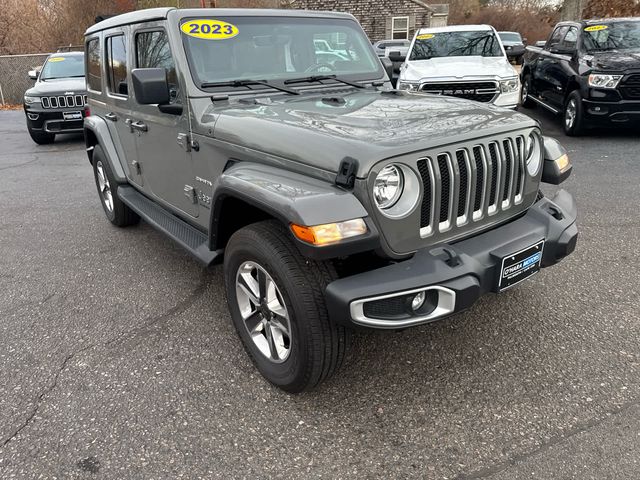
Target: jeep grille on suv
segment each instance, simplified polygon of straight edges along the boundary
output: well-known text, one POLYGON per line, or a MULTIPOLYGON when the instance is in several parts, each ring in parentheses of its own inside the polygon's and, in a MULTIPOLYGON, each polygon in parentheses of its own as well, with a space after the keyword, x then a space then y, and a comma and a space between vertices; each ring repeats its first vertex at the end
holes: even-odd
POLYGON ((58 96, 41 97, 41 101, 43 109, 56 108, 63 108, 76 107, 83 108, 87 103, 87 95, 62 95, 58 96))
POLYGON ((488 103, 492 101, 499 92, 498 84, 492 80, 487 82, 470 82, 430 83, 421 85, 421 91, 427 93, 451 96, 488 103))
POLYGON ((442 233, 469 223, 477 222, 500 211, 505 211, 522 204, 525 175, 524 137, 520 135, 500 140, 494 140, 467 148, 457 148, 419 159, 417 165, 424 187, 424 191, 421 209, 420 232, 421 237, 426 237, 436 233, 442 233))

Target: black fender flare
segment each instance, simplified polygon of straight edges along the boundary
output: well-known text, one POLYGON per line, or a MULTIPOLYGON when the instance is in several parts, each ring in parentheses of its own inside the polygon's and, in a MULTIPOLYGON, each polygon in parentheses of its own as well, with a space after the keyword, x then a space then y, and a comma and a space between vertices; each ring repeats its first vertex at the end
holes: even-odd
POLYGON ((92 162, 92 151, 96 144, 100 144, 112 171, 118 182, 123 183, 127 183, 127 177, 120 158, 119 157, 114 143, 105 120, 98 116, 91 116, 84 118, 84 127, 85 139, 89 161, 92 162))

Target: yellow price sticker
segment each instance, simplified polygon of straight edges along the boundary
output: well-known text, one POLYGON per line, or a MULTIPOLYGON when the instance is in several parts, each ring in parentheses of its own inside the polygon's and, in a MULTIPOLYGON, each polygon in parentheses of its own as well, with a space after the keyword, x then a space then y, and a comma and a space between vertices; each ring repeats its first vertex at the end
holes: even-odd
POLYGON ((608 26, 604 25, 592 25, 594 26, 589 26, 585 28, 584 27, 584 31, 591 32, 599 31, 603 30, 608 29, 608 26))
POLYGON ((60 62, 65 60, 65 58, 63 57, 52 57, 47 61, 52 62, 60 62))
POLYGON ((425 40, 430 39, 434 37, 434 34, 422 34, 415 37, 419 40, 425 40))
POLYGON ((210 19, 196 19, 185 22, 181 26, 181 31, 185 34, 193 37, 210 40, 223 40, 231 38, 237 35, 239 32, 238 28, 234 25, 220 20, 210 19))

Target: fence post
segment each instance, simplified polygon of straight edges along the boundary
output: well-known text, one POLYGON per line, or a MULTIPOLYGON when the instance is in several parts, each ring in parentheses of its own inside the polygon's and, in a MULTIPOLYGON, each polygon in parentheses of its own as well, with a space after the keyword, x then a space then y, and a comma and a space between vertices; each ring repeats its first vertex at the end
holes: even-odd
POLYGON ((5 105, 4 95, 3 93, 2 86, 0 83, 0 96, 2 103, 2 105, 5 105))

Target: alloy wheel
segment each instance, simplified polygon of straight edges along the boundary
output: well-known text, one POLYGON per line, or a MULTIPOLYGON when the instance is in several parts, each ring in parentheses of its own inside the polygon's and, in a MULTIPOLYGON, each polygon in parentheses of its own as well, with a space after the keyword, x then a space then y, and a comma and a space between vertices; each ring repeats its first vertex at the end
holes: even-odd
POLYGON ((280 290, 268 272, 260 265, 252 261, 245 261, 239 268, 236 274, 236 294, 238 306, 246 329, 255 345, 266 358, 275 363, 283 363, 289 356, 292 345, 292 335, 290 318, 280 290))
POLYGON ((96 165, 96 170, 98 178, 98 183, 99 189, 103 202, 109 213, 113 213, 113 198, 109 180, 108 180, 102 163, 99 159, 96 165))
POLYGON ((568 103, 565 112, 565 123, 567 130, 570 130, 574 125, 577 113, 577 105, 575 99, 571 98, 568 103))

